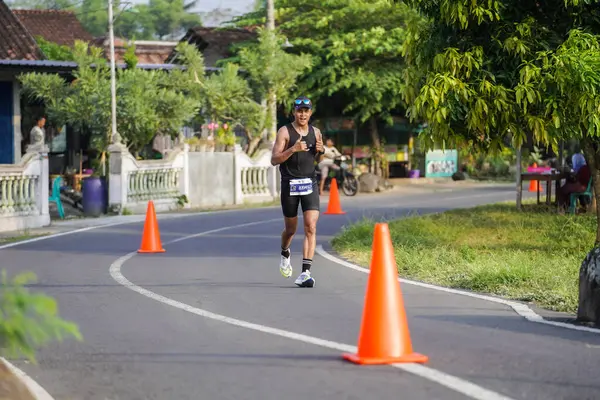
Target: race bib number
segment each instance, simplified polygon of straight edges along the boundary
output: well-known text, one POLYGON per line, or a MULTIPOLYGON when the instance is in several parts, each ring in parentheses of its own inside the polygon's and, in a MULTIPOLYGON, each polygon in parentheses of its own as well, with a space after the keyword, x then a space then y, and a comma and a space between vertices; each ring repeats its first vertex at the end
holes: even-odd
POLYGON ((304 179, 294 179, 290 180, 290 195, 293 196, 307 195, 313 193, 313 181, 309 178, 304 179))

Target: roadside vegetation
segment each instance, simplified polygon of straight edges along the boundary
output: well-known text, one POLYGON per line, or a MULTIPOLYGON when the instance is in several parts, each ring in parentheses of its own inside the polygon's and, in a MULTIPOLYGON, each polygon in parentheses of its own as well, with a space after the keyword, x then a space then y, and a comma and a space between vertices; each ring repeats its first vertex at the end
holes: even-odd
MULTIPOLYGON (((596 217, 593 212, 572 217, 547 212, 546 207, 526 204, 523 212, 518 212, 514 204, 502 203, 423 216, 414 216, 389 222, 400 277, 453 288, 470 290, 504 297, 519 301, 532 302, 541 307, 556 311, 576 313, 578 304, 578 285, 580 264, 594 243, 596 231, 596 217)), ((333 241, 333 247, 341 256, 358 264, 368 267, 370 263, 374 221, 364 220, 346 228, 333 241)))

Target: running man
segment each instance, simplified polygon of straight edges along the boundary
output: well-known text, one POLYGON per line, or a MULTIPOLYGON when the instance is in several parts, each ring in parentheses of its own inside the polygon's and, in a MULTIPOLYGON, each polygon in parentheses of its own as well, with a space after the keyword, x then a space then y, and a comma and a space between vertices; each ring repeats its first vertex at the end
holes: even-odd
POLYGON ((320 162, 323 156, 324 150, 321 131, 308 123, 312 114, 312 101, 306 97, 302 96, 294 100, 294 121, 280 128, 273 148, 271 161, 272 165, 279 165, 281 177, 281 204, 284 217, 285 227, 281 236, 281 252, 280 271, 283 276, 287 278, 291 277, 292 273, 290 246, 297 229, 298 219, 298 205, 302 206, 304 226, 304 234, 302 272, 294 282, 298 287, 312 287, 316 284, 310 270, 316 246, 316 227, 320 211, 319 187, 316 178, 315 162, 320 162))

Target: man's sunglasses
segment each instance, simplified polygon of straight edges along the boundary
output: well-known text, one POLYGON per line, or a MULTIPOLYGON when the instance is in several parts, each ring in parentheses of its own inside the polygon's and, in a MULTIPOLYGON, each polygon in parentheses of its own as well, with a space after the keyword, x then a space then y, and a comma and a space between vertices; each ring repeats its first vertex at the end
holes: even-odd
POLYGON ((295 105, 302 105, 300 104, 310 105, 311 101, 308 99, 296 99, 295 101, 295 105))

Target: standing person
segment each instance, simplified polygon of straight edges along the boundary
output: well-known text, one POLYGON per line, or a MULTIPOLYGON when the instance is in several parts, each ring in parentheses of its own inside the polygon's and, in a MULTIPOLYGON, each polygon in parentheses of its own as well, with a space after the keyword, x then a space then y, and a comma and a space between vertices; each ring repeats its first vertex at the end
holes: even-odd
POLYGON ((320 211, 319 187, 316 178, 315 161, 320 163, 324 152, 322 135, 319 129, 308 124, 312 113, 312 101, 306 97, 302 96, 295 99, 294 104, 294 121, 280 128, 273 148, 271 161, 272 165, 279 165, 281 177, 281 203, 285 226, 281 236, 281 249, 280 272, 284 277, 289 278, 292 274, 290 246, 297 229, 298 217, 298 206, 302 205, 304 228, 304 234, 302 271, 294 283, 300 287, 312 287, 316 284, 310 270, 316 246, 316 227, 320 211))
POLYGON ((45 131, 44 127, 47 119, 43 116, 39 116, 36 120, 36 124, 32 128, 30 132, 30 144, 33 145, 43 144, 45 140, 45 131))

